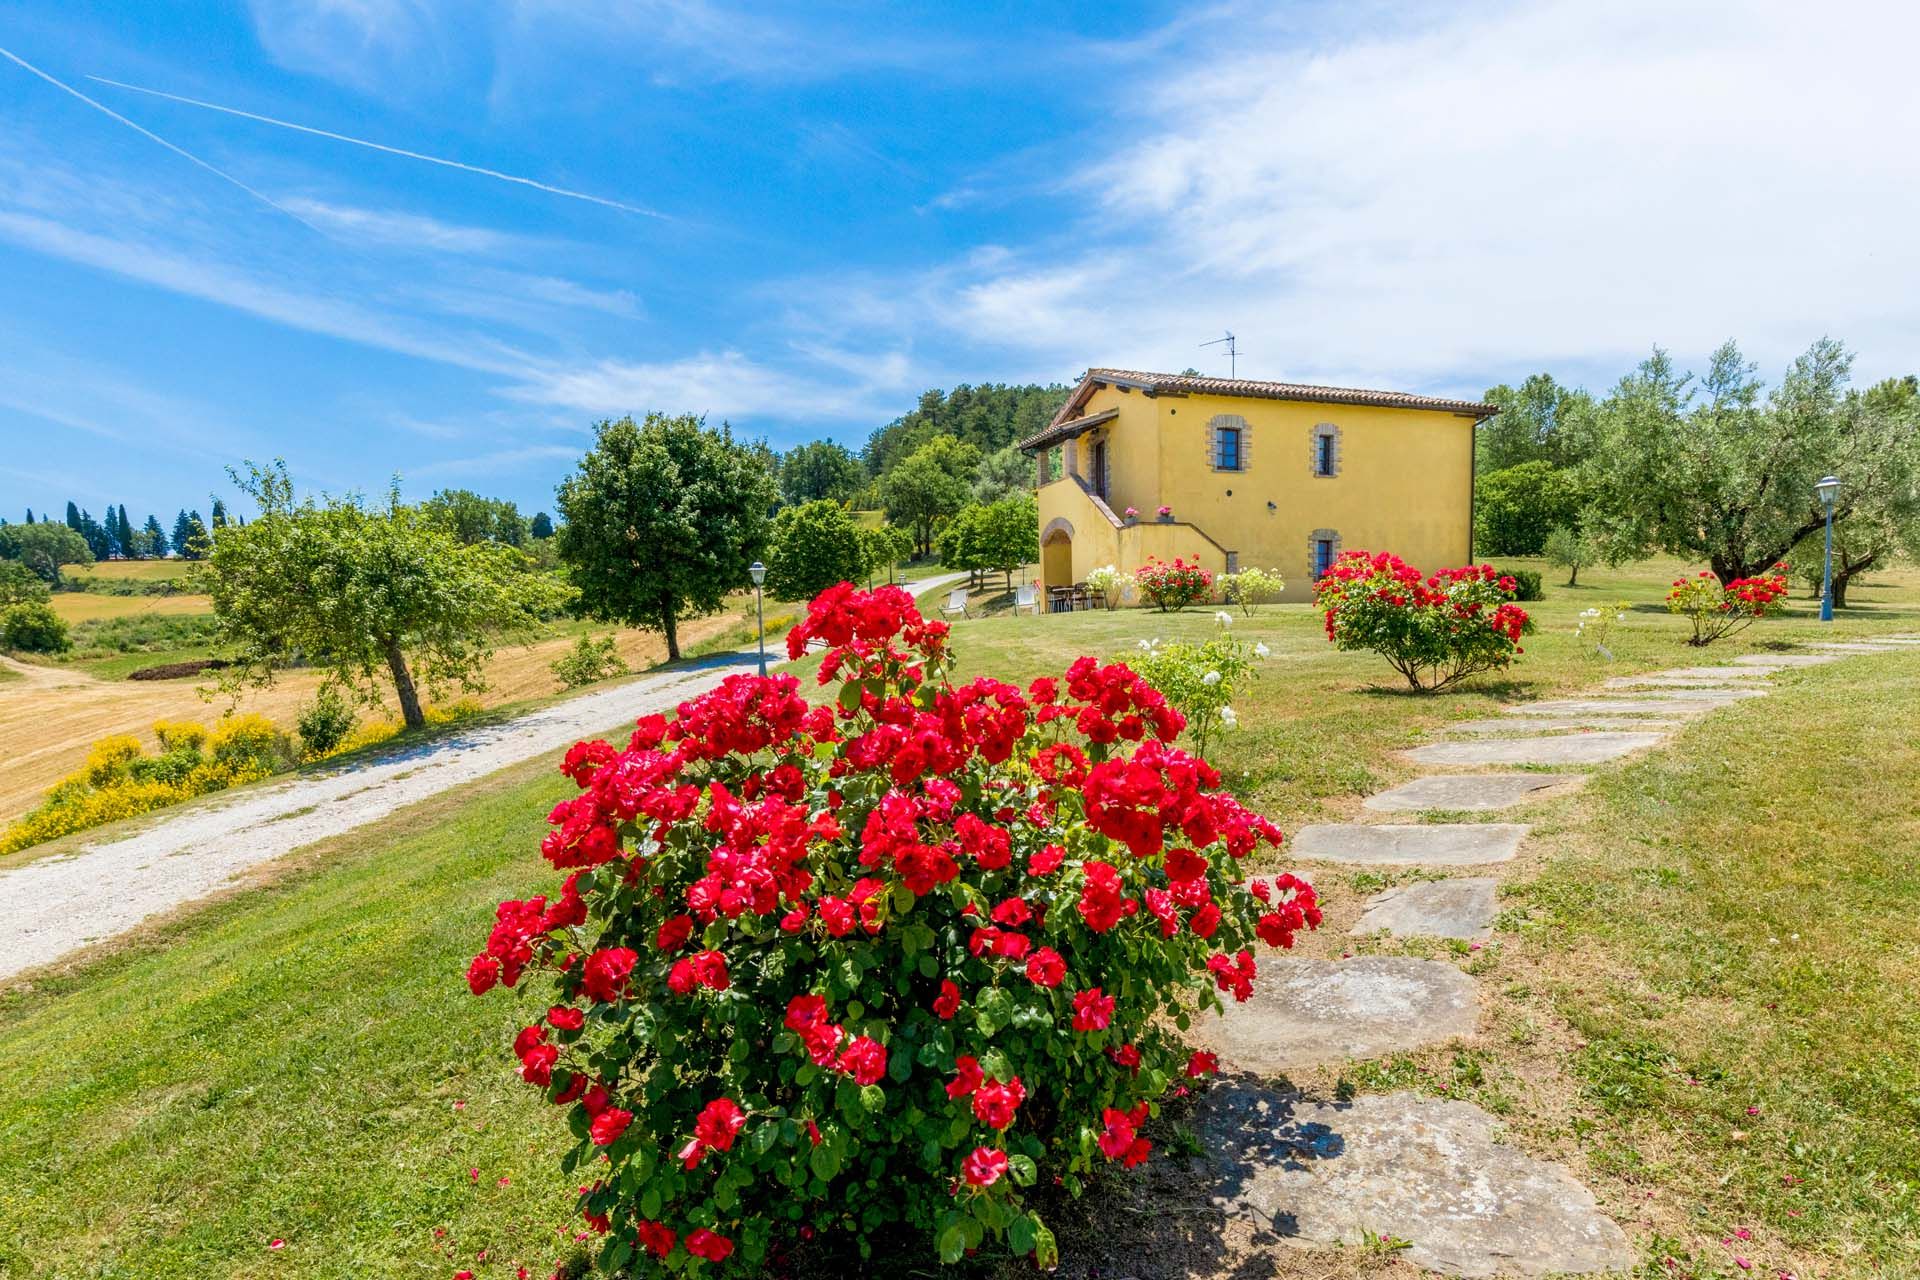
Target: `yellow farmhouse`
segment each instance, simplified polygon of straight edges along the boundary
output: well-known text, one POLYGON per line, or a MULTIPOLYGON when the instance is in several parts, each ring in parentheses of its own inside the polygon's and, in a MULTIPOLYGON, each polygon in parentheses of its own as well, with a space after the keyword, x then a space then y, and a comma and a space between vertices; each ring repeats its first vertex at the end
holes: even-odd
POLYGON ((1195 561, 1217 574, 1255 567, 1279 571, 1287 581, 1286 600, 1310 599, 1312 582, 1342 549, 1390 550, 1424 570, 1470 560, 1475 424, 1495 411, 1487 404, 1391 392, 1095 368, 1089 371, 1049 427, 1019 443, 1036 460, 1042 581, 1048 589, 1080 584, 1092 570, 1109 564, 1128 574, 1153 559, 1195 561))

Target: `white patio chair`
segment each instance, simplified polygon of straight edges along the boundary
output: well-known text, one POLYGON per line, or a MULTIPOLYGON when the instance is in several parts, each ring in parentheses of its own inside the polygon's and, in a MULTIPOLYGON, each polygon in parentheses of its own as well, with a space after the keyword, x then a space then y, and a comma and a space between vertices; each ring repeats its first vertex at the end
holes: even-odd
POLYGON ((1017 587, 1013 610, 1016 615, 1022 609, 1030 610, 1037 616, 1039 611, 1038 596, 1038 587, 1034 584, 1024 584, 1017 587))
POLYGON ((964 588, 956 588, 950 592, 948 599, 941 611, 944 616, 951 616, 957 613, 963 617, 968 617, 968 591, 964 588))

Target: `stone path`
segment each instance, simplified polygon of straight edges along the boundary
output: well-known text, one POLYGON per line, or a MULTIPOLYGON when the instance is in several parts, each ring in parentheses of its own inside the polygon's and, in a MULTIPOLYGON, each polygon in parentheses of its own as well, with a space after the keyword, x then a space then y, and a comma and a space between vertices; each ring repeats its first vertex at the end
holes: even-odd
POLYGON ((1413 812, 1431 810, 1482 811, 1502 809, 1537 796, 1539 792, 1567 785, 1568 780, 1552 775, 1523 773, 1517 774, 1437 775, 1412 780, 1370 797, 1363 802, 1363 807, 1375 811, 1413 812))
POLYGON ((1308 860, 1364 864, 1445 866, 1478 865, 1512 860, 1528 828, 1517 824, 1354 825, 1340 824, 1304 826, 1289 843, 1294 857, 1308 860))
POLYGON ((1382 1235, 1409 1242, 1401 1257, 1447 1275, 1473 1277, 1578 1274, 1626 1270, 1636 1259, 1622 1230, 1599 1210, 1591 1193, 1557 1165, 1539 1161, 1497 1140, 1495 1119, 1472 1104, 1401 1093, 1362 1096, 1348 1103, 1317 1103, 1270 1090, 1217 1090, 1210 1098, 1198 1135, 1219 1180, 1216 1204, 1253 1220, 1258 1237, 1296 1246, 1347 1246, 1382 1235))
POLYGON ((1417 763, 1441 765, 1583 765, 1607 762, 1653 746, 1663 740, 1664 734, 1649 732, 1619 732, 1601 731, 1581 734, 1526 737, 1429 744, 1404 753, 1417 763))
POLYGON ((1491 734, 1512 735, 1551 731, 1618 730, 1629 731, 1663 731, 1677 726, 1677 721, 1642 717, 1625 717, 1590 715, 1540 716, 1474 720, 1451 723, 1445 727, 1449 734, 1491 734))
MULTIPOLYGON (((1567 1171, 1502 1143, 1495 1118, 1469 1103, 1398 1093, 1327 1104, 1248 1083, 1218 1086, 1204 1100, 1198 1133, 1219 1180, 1215 1203, 1254 1224, 1256 1242, 1330 1249, 1387 1237, 1407 1242, 1402 1257, 1431 1270, 1455 1276, 1537 1276, 1625 1271, 1638 1261, 1624 1234, 1567 1171)), ((1768 693, 1780 674, 1857 655, 1907 651, 1920 643, 1920 632, 1868 642, 1820 642, 1796 653, 1743 654, 1728 665, 1689 666, 1606 680, 1596 693, 1509 706, 1504 717, 1448 724, 1449 739, 1408 749, 1405 758, 1431 767, 1555 766, 1576 772, 1456 772, 1421 776, 1366 798, 1362 808, 1380 814, 1489 812, 1552 799, 1584 782, 1584 769, 1654 747, 1687 721, 1768 693)), ((1292 957, 1264 961, 1253 998, 1196 1029, 1228 1069, 1263 1077, 1440 1045, 1478 1034, 1479 1006, 1472 978, 1453 963, 1374 954, 1335 961, 1292 957)), ((1514 859, 1530 829, 1525 824, 1441 821, 1309 825, 1288 844, 1300 860, 1417 869, 1492 866, 1514 859)), ((1418 879, 1370 897, 1352 934, 1481 942, 1492 935, 1498 914, 1498 877, 1486 874, 1418 879)))
POLYGON ((1425 881, 1387 890, 1370 899, 1366 910, 1351 932, 1360 935, 1383 931, 1405 937, 1431 937, 1482 940, 1490 936, 1497 913, 1496 892, 1498 881, 1492 877, 1458 877, 1435 881, 1425 881))
POLYGON ((1472 979, 1451 963, 1403 957, 1358 957, 1334 961, 1287 957, 1263 960, 1252 999, 1234 1008, 1234 1015, 1209 1021, 1200 1031, 1200 1038, 1238 1069, 1266 1077, 1317 1065, 1378 1057, 1474 1034, 1478 1020, 1478 998, 1472 979))

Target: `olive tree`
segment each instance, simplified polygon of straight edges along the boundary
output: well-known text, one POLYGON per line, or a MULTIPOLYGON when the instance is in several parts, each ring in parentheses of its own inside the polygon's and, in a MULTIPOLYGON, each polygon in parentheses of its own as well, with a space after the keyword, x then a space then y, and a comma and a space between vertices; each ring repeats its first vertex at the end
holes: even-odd
POLYGON ((588 617, 662 631, 670 659, 679 659, 678 621, 719 611, 728 593, 750 584, 749 566, 766 551, 770 513, 777 499, 775 482, 759 451, 735 442, 728 426, 710 430, 700 416, 651 413, 639 424, 630 417, 598 424, 595 444, 557 491, 564 524, 555 532, 560 554, 580 592, 579 607, 588 617))
POLYGON ((61 584, 61 567, 68 565, 93 565, 95 557, 86 540, 66 524, 44 523, 0 526, 0 560, 17 560, 42 580, 55 587, 61 584))
POLYGON ((220 638, 236 655, 221 681, 230 690, 271 683, 277 672, 296 661, 324 668, 333 679, 374 703, 390 683, 407 726, 424 725, 418 686, 433 693, 454 683, 471 692, 485 688, 482 671, 495 637, 528 626, 565 605, 567 588, 551 576, 530 571, 525 556, 508 546, 462 543, 444 523, 400 502, 396 486, 381 505, 368 505, 358 495, 297 499, 284 462, 229 473, 261 511, 250 524, 224 526, 194 578, 210 597, 220 638))
POLYGON ((1709 564, 1721 583, 1766 572, 1826 520, 1814 490, 1815 481, 1830 471, 1843 479, 1842 497, 1834 513, 1836 527, 1909 489, 1920 466, 1920 442, 1910 418, 1879 399, 1847 392, 1852 357, 1838 341, 1822 338, 1794 362, 1770 394, 1732 342, 1717 350, 1703 379, 1681 373, 1660 349, 1620 383, 1599 410, 1598 445, 1584 466, 1596 529, 1613 553, 1660 551, 1709 564))

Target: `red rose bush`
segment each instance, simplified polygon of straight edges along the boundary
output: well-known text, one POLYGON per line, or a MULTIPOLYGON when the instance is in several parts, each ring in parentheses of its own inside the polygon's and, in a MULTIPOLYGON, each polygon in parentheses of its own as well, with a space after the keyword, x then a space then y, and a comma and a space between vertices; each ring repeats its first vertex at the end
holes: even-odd
POLYGON ((1250 996, 1262 947, 1285 947, 1320 919, 1311 887, 1289 875, 1248 879, 1240 863, 1281 833, 1222 790, 1214 769, 1173 746, 1182 717, 1126 666, 1079 658, 1059 680, 953 682, 946 624, 921 618, 905 591, 840 586, 821 595, 788 638, 791 657, 824 643, 819 678, 838 698, 812 707, 793 676, 734 675, 668 717, 644 717, 625 746, 579 742, 561 766, 580 791, 554 808, 541 853, 566 878, 549 894, 505 903, 467 978, 475 994, 539 977, 553 987, 552 1008, 513 1039, 519 1074, 562 1110, 574 1141, 562 1164, 584 1182, 579 1209, 603 1239, 601 1266, 646 1274, 758 1265, 775 1245, 820 1232, 843 1232, 861 1247, 897 1221, 926 1230, 947 1262, 993 1238, 1050 1266, 1058 1251, 1026 1192, 1043 1178, 1076 1194, 1095 1167, 1139 1165, 1152 1150, 1141 1130, 1167 1093, 1216 1065, 1178 1040, 1194 1011, 1250 996))
POLYGON ((1687 617, 1693 630, 1686 644, 1702 647, 1744 628, 1757 619, 1783 612, 1788 588, 1785 564, 1777 564, 1774 573, 1765 577, 1736 578, 1723 585, 1710 571, 1702 570, 1695 577, 1675 579, 1665 601, 1670 612, 1687 617))
POLYGON ((1177 557, 1171 562, 1152 559, 1134 571, 1135 582, 1142 599, 1163 611, 1177 611, 1210 597, 1213 583, 1212 574, 1196 562, 1191 564, 1177 557))
POLYGON ((1519 641, 1532 625, 1526 612, 1513 602, 1519 583, 1488 565, 1468 566, 1424 574, 1390 553, 1343 552, 1314 585, 1316 604, 1323 610, 1327 637, 1342 650, 1372 650, 1384 655, 1415 691, 1435 691, 1482 672, 1506 668, 1523 650, 1519 641))

